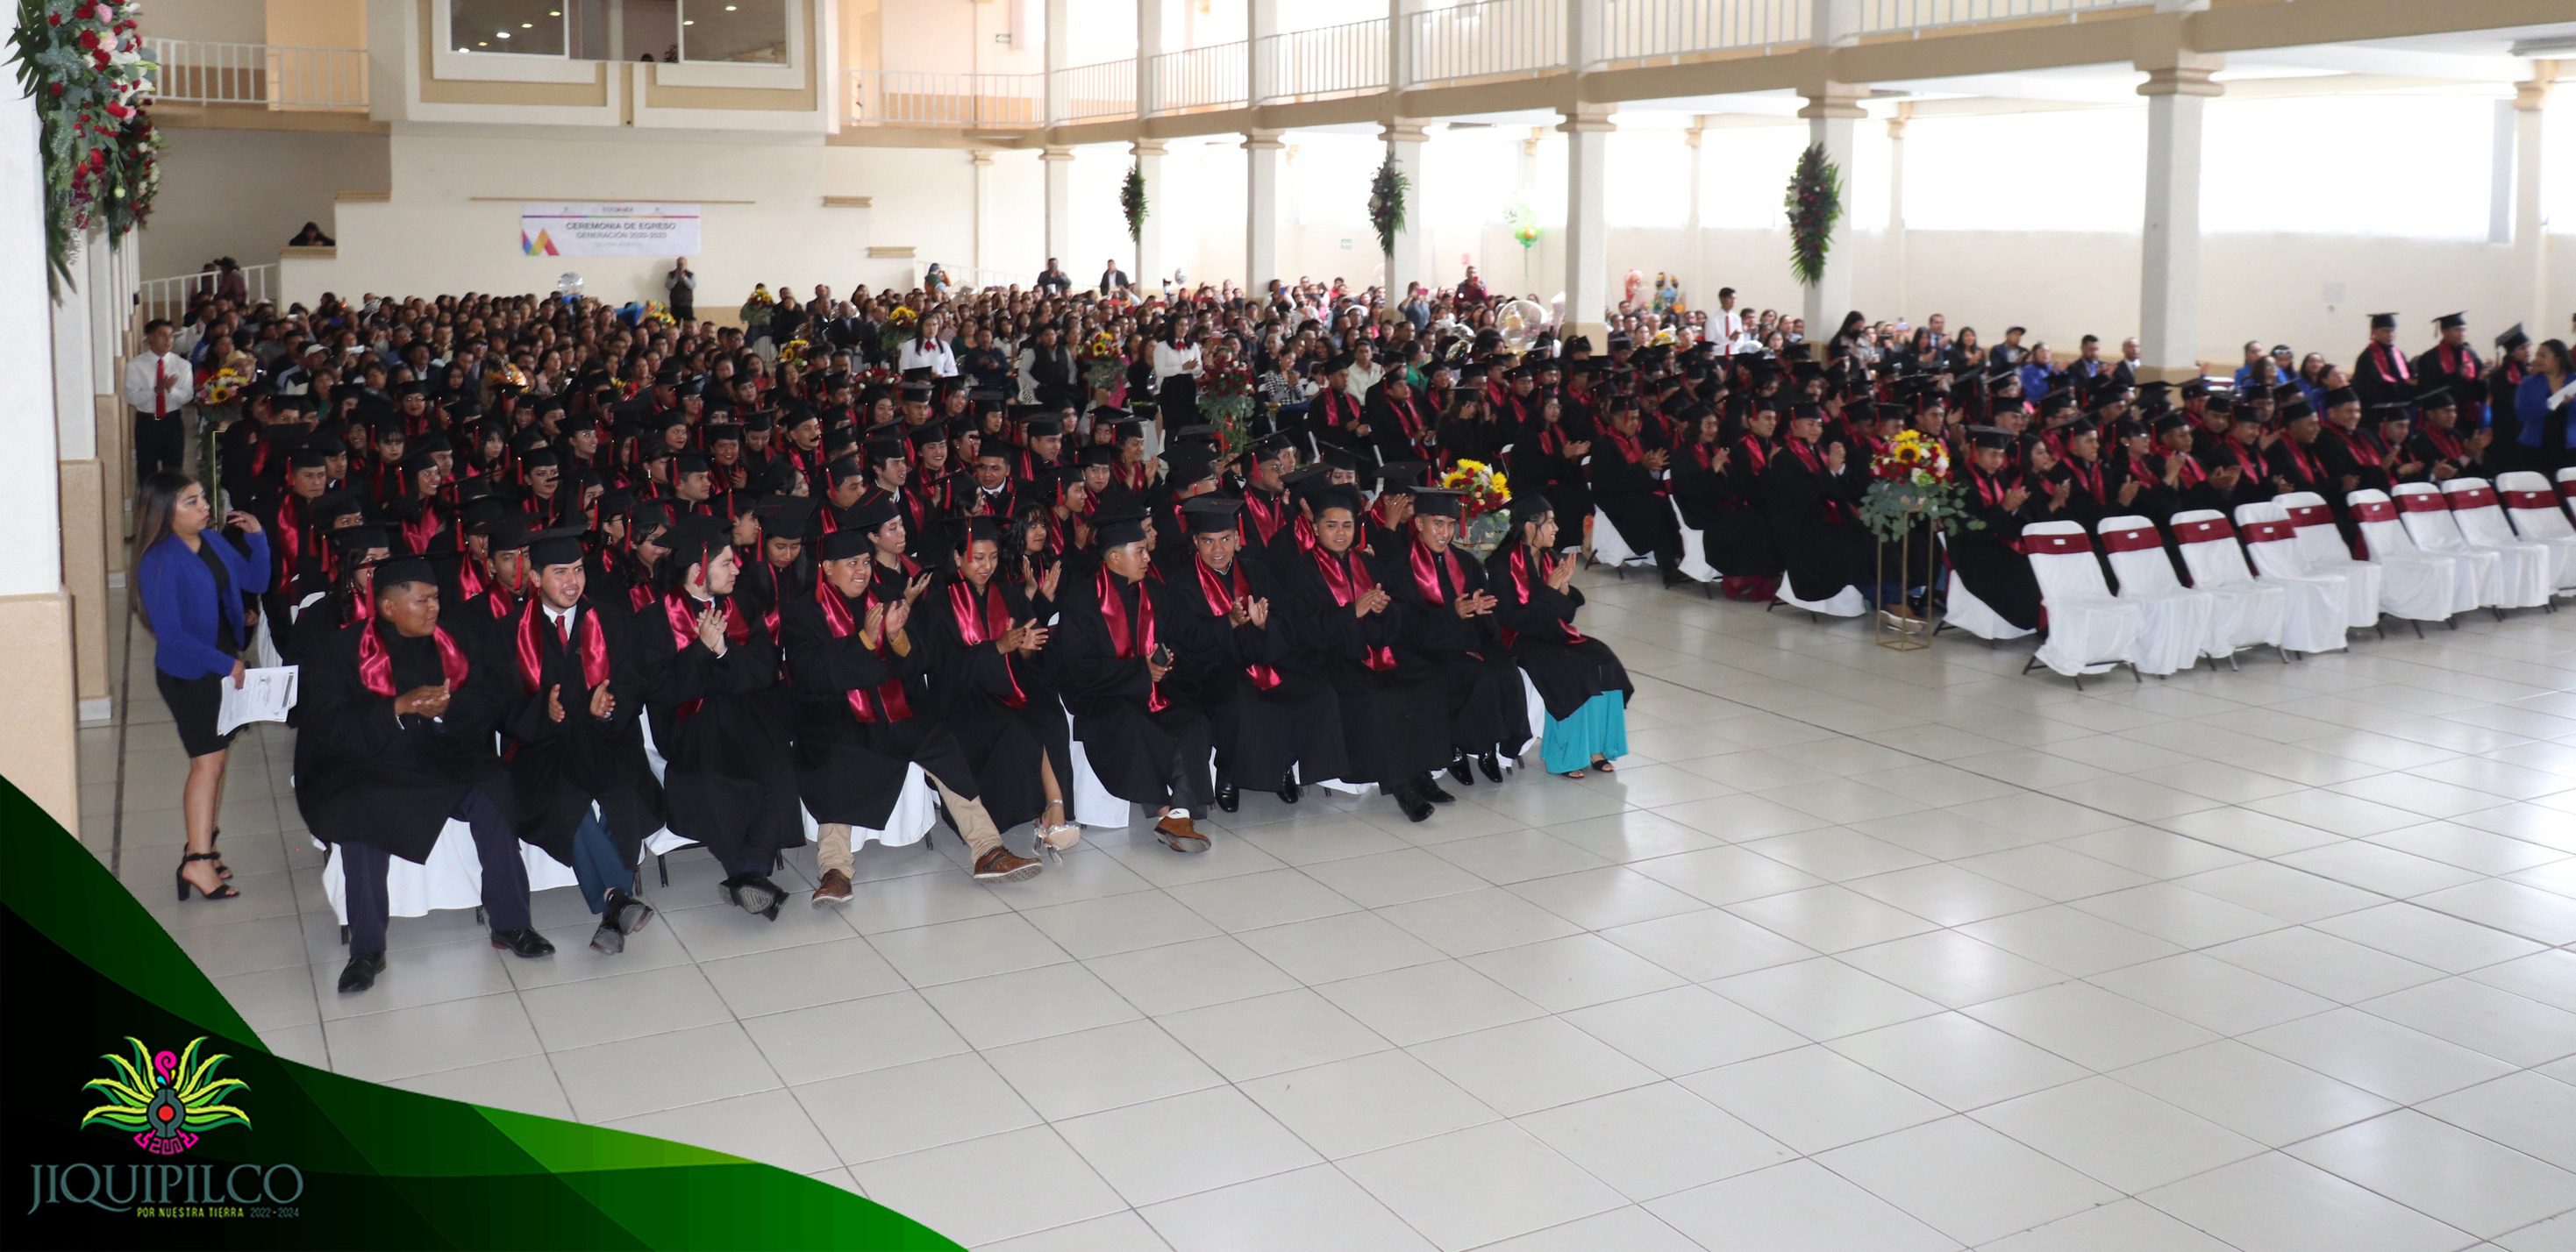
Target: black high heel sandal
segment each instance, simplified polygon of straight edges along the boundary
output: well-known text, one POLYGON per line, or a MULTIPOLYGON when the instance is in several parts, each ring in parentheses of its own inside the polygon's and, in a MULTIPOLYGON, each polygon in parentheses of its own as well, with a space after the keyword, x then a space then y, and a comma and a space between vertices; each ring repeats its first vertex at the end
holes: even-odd
POLYGON ((222 880, 229 881, 233 876, 233 872, 221 859, 219 850, 215 846, 221 834, 219 825, 209 833, 209 853, 215 858, 218 875, 222 880))
MULTIPOLYGON (((174 874, 178 901, 186 902, 194 885, 184 875, 186 863, 198 861, 218 861, 216 853, 209 851, 201 853, 183 853, 182 862, 174 874)), ((209 900, 226 900, 240 897, 240 891, 232 886, 219 884, 217 888, 210 890, 195 888, 209 900)))

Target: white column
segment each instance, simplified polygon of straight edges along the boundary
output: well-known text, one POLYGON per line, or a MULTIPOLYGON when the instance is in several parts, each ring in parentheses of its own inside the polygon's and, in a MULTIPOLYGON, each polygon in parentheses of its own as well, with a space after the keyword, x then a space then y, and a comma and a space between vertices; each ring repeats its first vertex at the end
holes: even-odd
POLYGON ((1912 115, 1912 103, 1899 103, 1887 122, 1890 156, 1889 217, 1885 227, 1888 243, 1889 264, 1893 281, 1894 315, 1911 315, 1908 275, 1909 262, 1905 212, 1907 162, 1905 134, 1912 115))
POLYGON ((1606 350, 1606 319, 1610 288, 1607 257, 1606 192, 1607 138, 1616 128, 1611 105, 1585 104, 1563 113, 1558 129, 1567 135, 1567 202, 1565 218, 1565 306, 1562 313, 1566 333, 1590 335, 1596 350, 1606 350))
MULTIPOLYGON (((1854 275, 1851 209, 1857 173, 1854 152, 1855 125, 1865 115, 1858 102, 1867 93, 1864 87, 1830 82, 1804 96, 1806 103, 1797 114, 1808 122, 1810 145, 1822 145, 1826 159, 1838 168, 1843 210, 1819 280, 1804 289, 1802 315, 1811 341, 1829 337, 1853 306, 1854 275)), ((1819 0, 1820 6, 1834 0, 1819 0)))
POLYGON ((1416 24, 1411 18, 1424 7, 1420 0, 1387 0, 1388 26, 1386 44, 1388 63, 1386 79, 1390 93, 1410 89, 1418 79, 1418 60, 1415 48, 1416 24))
POLYGON ((1161 290, 1161 284, 1169 275, 1164 266, 1162 243, 1163 222, 1169 210, 1163 198, 1164 187, 1160 174, 1166 147, 1160 139, 1141 139, 1131 143, 1131 153, 1143 176, 1148 209, 1136 242, 1136 269, 1132 276, 1141 291, 1149 297, 1161 290))
POLYGON ((1156 59, 1164 52, 1163 0, 1136 0, 1138 42, 1135 72, 1139 119, 1151 116, 1160 104, 1154 80, 1156 59))
POLYGON ((2223 90, 2209 78, 2218 66, 2216 59, 2191 57, 2188 64, 2150 69, 2148 81, 2136 88, 2148 103, 2148 141, 2141 243, 2142 269, 2140 327, 2142 381, 2183 381, 2197 375, 2200 238, 2199 216, 2202 133, 2205 101, 2223 90))
POLYGON ((1688 181, 1686 226, 1689 238, 1686 254, 1689 259, 1689 268, 1682 280, 1687 302, 1695 308, 1704 301, 1714 301, 1715 285, 1708 285, 1705 258, 1705 240, 1702 205, 1704 119, 1695 116, 1683 135, 1688 151, 1687 177, 1688 181))
POLYGON ((1595 68, 1605 59, 1605 0, 1564 0, 1567 24, 1565 63, 1570 72, 1579 75, 1595 68))
POLYGON ((2551 87, 2547 62, 2534 62, 2534 78, 2518 85, 2514 102, 2512 223, 2511 228, 2512 261, 2511 312, 2537 341, 2556 331, 2555 320, 2545 307, 2548 295, 2546 273, 2549 242, 2542 216, 2542 195, 2544 171, 2545 107, 2551 87))
POLYGON ((109 250, 103 239, 94 233, 83 239, 82 256, 74 262, 72 281, 65 283, 51 304, 50 319, 53 372, 53 402, 60 459, 84 460, 96 456, 95 388, 92 343, 92 303, 85 289, 93 273, 92 258, 109 250))
MULTIPOLYGON (((121 277, 118 272, 120 249, 103 245, 84 249, 80 288, 89 306, 87 317, 90 330, 90 376, 94 395, 113 395, 114 376, 122 346, 119 296, 121 277)), ((90 442, 95 447, 94 427, 90 442)))
POLYGON ((1277 236, 1281 157, 1284 150, 1283 130, 1252 130, 1245 135, 1242 145, 1246 152, 1247 177, 1246 294, 1257 299, 1266 294, 1269 282, 1280 277, 1277 236))
POLYGON ((1070 0, 1045 0, 1044 92, 1045 106, 1044 123, 1049 126, 1061 125, 1068 121, 1068 83, 1065 76, 1069 43, 1070 0))
POLYGON ((1046 145, 1040 153, 1044 182, 1044 215, 1043 224, 1046 253, 1065 266, 1079 266, 1071 256, 1071 181, 1075 149, 1066 145, 1046 145))
POLYGON ((1279 32, 1278 0, 1247 0, 1246 77, 1248 107, 1259 107, 1277 94, 1276 65, 1266 44, 1279 32))
POLYGON ((992 255, 988 241, 988 226, 992 215, 988 201, 994 155, 990 149, 970 149, 970 170, 972 181, 972 237, 971 264, 979 272, 969 286, 981 286, 989 282, 980 272, 987 266, 992 255))
POLYGON ((1380 131, 1387 152, 1408 180, 1404 225, 1394 233, 1392 250, 1385 259, 1387 269, 1385 280, 1389 310, 1401 300, 1409 283, 1431 281, 1426 253, 1429 234, 1420 209, 1425 189, 1422 155, 1427 133, 1420 123, 1401 119, 1386 124, 1380 131))
POLYGON ((74 745, 76 692, 72 643, 72 601, 64 586, 58 424, 26 412, 26 402, 47 403, 55 397, 52 302, 48 292, 38 121, 33 101, 10 89, 0 98, 0 377, 7 377, 22 406, 12 420, 0 421, 0 464, 18 469, 10 491, 0 492, 0 637, 9 640, 10 681, 0 684, 0 756, 12 781, 67 828, 77 831, 79 818, 78 768, 74 745))

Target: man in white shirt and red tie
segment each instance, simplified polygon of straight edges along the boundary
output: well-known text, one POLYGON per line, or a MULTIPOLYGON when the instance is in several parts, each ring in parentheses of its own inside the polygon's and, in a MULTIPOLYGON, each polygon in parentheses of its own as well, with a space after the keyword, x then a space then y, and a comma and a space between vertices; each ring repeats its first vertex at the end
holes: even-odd
POLYGON ((174 328, 167 319, 152 319, 145 329, 146 352, 128 359, 121 381, 120 396, 134 412, 133 452, 138 484, 162 469, 183 470, 186 444, 180 413, 193 400, 195 379, 188 359, 173 352, 174 328))

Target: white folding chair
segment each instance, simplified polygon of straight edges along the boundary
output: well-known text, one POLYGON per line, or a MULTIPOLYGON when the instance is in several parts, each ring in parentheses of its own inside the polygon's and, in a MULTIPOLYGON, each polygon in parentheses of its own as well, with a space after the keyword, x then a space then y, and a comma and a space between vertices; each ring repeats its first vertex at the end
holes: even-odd
POLYGON ((2042 665, 2074 680, 2080 691, 2082 677, 2128 665, 2137 680, 2138 641, 2146 616, 2136 604, 2122 602, 2111 595, 2093 552, 2092 540, 2079 524, 2068 521, 2038 523, 2025 527, 2020 544, 2031 564, 2041 594, 2044 638, 2022 673, 2042 665))
MULTIPOLYGON (((2283 647, 2302 654, 2345 649, 2348 630, 2377 626, 2376 585, 2367 579, 2352 579, 2340 573, 2309 570, 2298 551, 2294 528, 2278 504, 2254 503, 2238 508, 2237 519, 2242 549, 2233 555, 2235 565, 2250 563, 2261 583, 2278 586, 2288 594, 2288 612, 2284 624, 2283 647)), ((2184 549, 2187 561, 2194 557, 2194 549, 2184 549)), ((2194 562, 2195 581, 2203 581, 2194 562)))
POLYGON ((1714 585, 1725 576, 1706 559, 1706 532, 1691 527, 1683 520, 1677 501, 1671 505, 1679 529, 1681 552, 1678 567, 1683 574, 1705 585, 1714 585))
POLYGON ((1594 561, 1622 572, 1627 565, 1652 562, 1652 553, 1641 553, 1634 549, 1620 533, 1607 514, 1596 508, 1592 515, 1591 545, 1594 561))
MULTIPOLYGON (((388 858, 387 877, 388 917, 420 917, 434 911, 479 908, 481 864, 469 824, 453 817, 445 823, 425 862, 416 864, 400 857, 388 858)), ((576 885, 575 871, 538 847, 522 842, 519 847, 531 895, 544 890, 576 885)), ((316 845, 330 848, 323 870, 323 891, 346 939, 347 912, 345 872, 342 847, 315 839, 316 845)))
MULTIPOLYGON (((2204 656, 2231 656, 2237 645, 2228 630, 2235 622, 2233 607, 2215 594, 2182 587, 2164 549, 2160 532, 2144 516, 2124 515, 2103 518, 2097 525, 2097 535, 2119 585, 2118 599, 2138 605, 2144 615, 2136 663, 2144 672, 2166 675, 2193 667, 2204 656)), ((2260 626, 2259 609, 2253 623, 2260 626)))
MULTIPOLYGON (((1945 593, 1944 626, 1954 626, 1976 637, 1992 642, 2021 638, 2036 632, 2015 625, 1977 598, 1953 566, 1948 570, 1945 593)), ((1946 557, 1947 537, 1936 532, 1936 540, 1946 557)))
POLYGON ((2381 613, 2406 619, 2421 638, 2421 620, 2445 620, 2452 610, 2452 571, 2442 560, 2411 552, 2402 560, 2388 563, 2358 558, 2333 523, 2330 509, 2316 493, 2297 492, 2280 494, 2271 502, 2285 513, 2302 566, 2309 571, 2344 575, 2352 589, 2351 600, 2375 605, 2381 613))
MULTIPOLYGON (((2501 499, 2502 511, 2517 535, 2526 541, 2541 543, 2551 548, 2555 557, 2553 589, 2563 592, 2576 589, 2576 527, 2571 525, 2545 478, 2533 471, 2508 472, 2496 478, 2494 494, 2501 499)), ((2450 498, 2457 516, 2464 500, 2456 496, 2450 498)))
POLYGON ((2562 507, 2572 515, 2576 515, 2576 466, 2569 466, 2558 469, 2555 475, 2556 490, 2562 507))
POLYGON ((2476 543, 2468 537, 2452 514, 2445 491, 2430 483, 2398 484, 2393 494, 2402 524, 2419 547, 2434 551, 2492 555, 2496 561, 2490 572, 2482 563, 2480 599, 2501 619, 2505 609, 2535 607, 2547 604, 2550 597, 2549 553, 2538 545, 2476 543))
MULTIPOLYGON (((920 765, 909 763, 895 803, 883 829, 852 827, 853 854, 872 842, 891 848, 920 844, 938 818, 939 794, 920 765)), ((702 845, 665 827, 645 839, 642 849, 655 858, 655 870, 661 886, 669 886, 668 855, 702 845)), ((641 726, 647 765, 658 783, 665 779, 667 764, 653 736, 650 719, 645 718, 641 726)), ((799 808, 804 837, 808 843, 819 842, 819 823, 800 799, 799 808)))
POLYGON ((2429 567, 2437 572, 2438 601, 2433 590, 2421 590, 2415 606, 2428 614, 2418 620, 2432 620, 2429 611, 2437 607, 2444 609, 2443 619, 2489 604, 2488 589, 2501 562, 2493 552, 2434 552, 2420 547, 2402 523, 2400 510, 2388 495, 2372 488, 2350 492, 2347 501, 2367 559, 2388 571, 2389 596, 2383 600, 2394 613, 2403 570, 2429 567))

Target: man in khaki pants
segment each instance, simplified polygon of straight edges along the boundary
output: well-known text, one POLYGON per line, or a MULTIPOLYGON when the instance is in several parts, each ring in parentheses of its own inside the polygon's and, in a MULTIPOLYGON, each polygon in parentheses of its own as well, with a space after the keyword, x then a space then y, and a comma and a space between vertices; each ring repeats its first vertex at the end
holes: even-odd
POLYGON ((783 606, 781 627, 799 705, 796 733, 800 794, 819 825, 821 882, 813 896, 816 905, 844 903, 850 895, 852 829, 884 829, 912 764, 922 766, 973 855, 973 876, 980 881, 1019 881, 1041 872, 1041 863, 1010 853, 980 799, 972 768, 954 738, 927 716, 916 714, 929 661, 922 642, 908 630, 909 603, 898 594, 881 600, 871 592, 871 517, 856 515, 881 510, 877 524, 893 521, 891 502, 877 501, 853 511, 854 516, 822 541, 816 593, 783 606))

